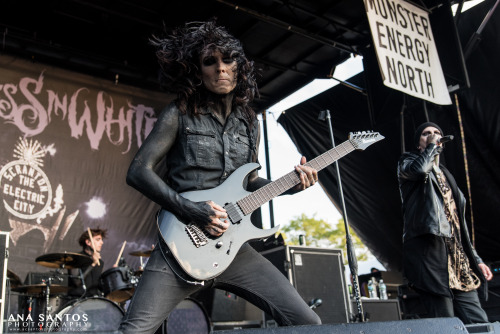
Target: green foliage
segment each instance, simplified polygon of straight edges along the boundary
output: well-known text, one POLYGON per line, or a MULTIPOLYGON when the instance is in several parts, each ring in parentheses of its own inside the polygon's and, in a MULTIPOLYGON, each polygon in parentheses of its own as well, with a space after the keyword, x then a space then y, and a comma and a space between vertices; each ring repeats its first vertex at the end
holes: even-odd
MULTIPOLYGON (((329 223, 322 219, 316 219, 315 214, 311 218, 303 214, 293 220, 281 230, 284 238, 288 245, 299 245, 299 235, 305 235, 306 246, 310 246, 332 248, 340 248, 344 250, 344 262, 346 262, 346 231, 343 219, 340 219, 334 227, 329 223)), ((358 261, 364 261, 368 259, 369 251, 364 245, 351 227, 350 233, 358 261)))

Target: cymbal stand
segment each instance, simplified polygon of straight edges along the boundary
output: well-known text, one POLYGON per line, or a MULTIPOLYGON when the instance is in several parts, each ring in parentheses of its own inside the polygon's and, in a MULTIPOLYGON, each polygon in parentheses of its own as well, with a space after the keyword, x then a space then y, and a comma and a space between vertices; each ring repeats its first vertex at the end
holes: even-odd
MULTIPOLYGON (((33 297, 31 294, 28 298, 28 316, 32 318, 33 306, 33 297)), ((27 329, 30 333, 31 331, 31 324, 28 324, 27 329)))
POLYGON ((84 297, 87 291, 87 287, 86 286, 83 272, 81 268, 78 268, 79 273, 79 277, 81 281, 82 285, 83 293, 80 299, 84 297))
POLYGON ((56 280, 56 279, 62 282, 63 278, 59 276, 63 274, 64 264, 61 264, 60 268, 56 269, 53 275, 48 277, 47 280, 42 280, 42 282, 46 284, 45 294, 45 317, 44 322, 46 330, 48 331, 48 319, 49 315, 52 310, 52 306, 50 306, 50 286, 52 285, 52 281, 56 280))
POLYGON ((42 280, 42 282, 46 284, 46 288, 45 291, 46 295, 46 299, 45 316, 44 322, 45 326, 45 327, 48 331, 47 322, 47 320, 49 315, 50 301, 50 289, 51 283, 54 278, 49 276, 47 280, 42 280))

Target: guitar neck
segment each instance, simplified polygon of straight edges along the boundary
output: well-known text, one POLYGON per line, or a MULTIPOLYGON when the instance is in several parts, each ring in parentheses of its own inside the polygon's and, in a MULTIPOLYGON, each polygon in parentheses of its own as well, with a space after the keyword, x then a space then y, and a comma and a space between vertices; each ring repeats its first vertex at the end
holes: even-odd
MULTIPOLYGON (((295 170, 262 187, 236 202, 246 216, 264 204, 300 183, 300 178, 297 172, 295 170)), ((333 163, 354 150, 356 149, 348 139, 347 141, 331 149, 305 164, 306 165, 319 171, 333 163)))

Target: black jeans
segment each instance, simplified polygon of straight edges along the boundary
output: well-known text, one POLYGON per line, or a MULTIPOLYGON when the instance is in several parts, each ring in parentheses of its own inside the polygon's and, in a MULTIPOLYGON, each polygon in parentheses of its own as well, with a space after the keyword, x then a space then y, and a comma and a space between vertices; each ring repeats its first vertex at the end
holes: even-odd
MULTIPOLYGON (((247 300, 271 315, 279 325, 295 325, 320 324, 321 320, 315 312, 311 310, 285 276, 272 264, 247 244, 244 244, 232 263, 222 274, 214 279, 204 282, 209 286, 231 292, 247 300)), ((178 277, 172 270, 162 254, 162 249, 166 248, 163 243, 155 248, 147 264, 138 286, 120 326, 121 333, 153 333, 160 326, 177 304, 193 293, 203 288, 202 286, 189 284, 178 277)))
POLYGON ((458 317, 464 324, 481 323, 487 323, 488 319, 486 313, 482 308, 479 300, 477 290, 466 292, 457 290, 453 290, 453 299, 449 297, 435 295, 421 291, 417 291, 427 311, 429 317, 458 317))

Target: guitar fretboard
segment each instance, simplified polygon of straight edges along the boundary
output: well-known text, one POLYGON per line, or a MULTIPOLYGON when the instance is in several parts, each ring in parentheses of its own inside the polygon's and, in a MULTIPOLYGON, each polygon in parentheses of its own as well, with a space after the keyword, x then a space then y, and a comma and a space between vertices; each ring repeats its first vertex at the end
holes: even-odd
MULTIPOLYGON (((262 187, 236 202, 246 216, 264 204, 300 183, 300 178, 297 172, 295 170, 262 187)), ((305 164, 305 165, 313 168, 319 171, 356 149, 348 139, 347 141, 331 149, 305 164)))

